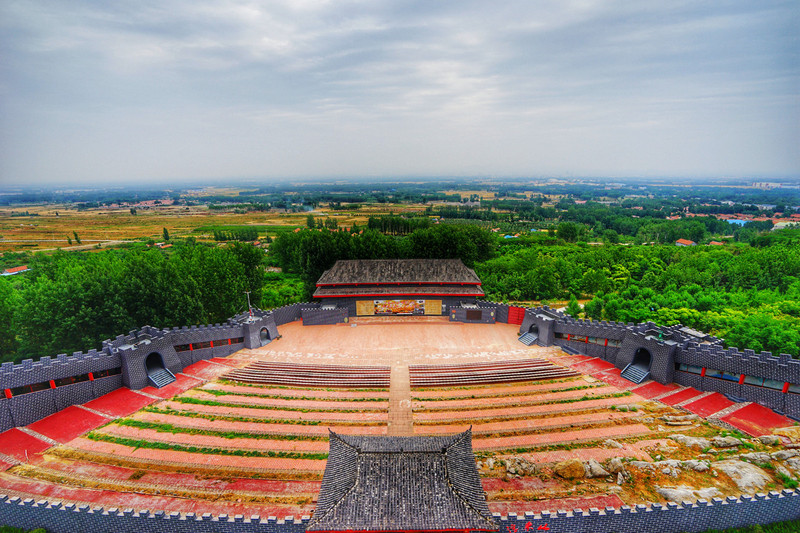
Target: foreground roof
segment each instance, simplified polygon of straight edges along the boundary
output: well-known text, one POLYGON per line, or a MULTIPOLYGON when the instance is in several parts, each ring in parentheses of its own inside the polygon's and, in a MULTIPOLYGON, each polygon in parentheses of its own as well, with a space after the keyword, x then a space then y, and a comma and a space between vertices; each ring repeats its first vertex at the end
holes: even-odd
POLYGON ((389 531, 462 529, 495 531, 499 528, 487 506, 472 450, 470 430, 460 434, 438 437, 371 437, 330 434, 330 451, 315 512, 306 531, 389 531))
POLYGON ((442 284, 481 284, 480 280, 473 270, 466 267, 460 259, 385 259, 383 260, 338 260, 331 269, 324 272, 318 281, 317 286, 348 284, 371 284, 394 283, 417 284, 423 283, 442 284))

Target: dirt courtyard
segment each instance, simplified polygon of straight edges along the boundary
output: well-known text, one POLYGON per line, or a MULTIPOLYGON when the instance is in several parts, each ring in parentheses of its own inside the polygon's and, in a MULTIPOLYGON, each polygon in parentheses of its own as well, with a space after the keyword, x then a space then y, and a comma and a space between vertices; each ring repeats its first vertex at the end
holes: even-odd
POLYGON ((349 323, 323 326, 304 326, 298 321, 279 326, 280 338, 261 348, 236 352, 235 358, 305 363, 371 365, 450 364, 532 358, 547 358, 556 348, 527 347, 517 340, 518 324, 469 324, 449 321, 447 317, 390 317, 384 318, 364 317, 351 319, 349 323))

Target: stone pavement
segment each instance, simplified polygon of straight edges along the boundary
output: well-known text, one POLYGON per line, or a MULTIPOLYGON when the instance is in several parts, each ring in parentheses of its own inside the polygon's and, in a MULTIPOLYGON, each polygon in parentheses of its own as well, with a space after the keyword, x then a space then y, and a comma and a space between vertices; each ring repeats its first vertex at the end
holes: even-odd
POLYGON ((391 369, 389 404, 389 412, 388 435, 397 436, 413 436, 413 419, 411 397, 410 381, 408 365, 398 362, 391 369))

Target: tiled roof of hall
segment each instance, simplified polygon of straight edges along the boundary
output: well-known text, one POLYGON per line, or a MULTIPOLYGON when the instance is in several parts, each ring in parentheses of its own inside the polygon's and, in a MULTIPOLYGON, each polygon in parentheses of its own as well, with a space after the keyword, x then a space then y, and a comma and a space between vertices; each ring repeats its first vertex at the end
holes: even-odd
POLYGON ((496 531, 498 526, 487 506, 471 445, 471 430, 456 435, 429 437, 376 437, 330 434, 330 451, 315 512, 306 531, 392 531, 461 529, 496 531))
POLYGON ((466 267, 460 259, 382 259, 378 260, 338 260, 332 268, 324 272, 317 282, 317 286, 338 285, 406 283, 404 284, 481 284, 480 280, 473 270, 466 267))
POLYGON ((443 284, 437 285, 429 284, 407 285, 381 284, 372 284, 370 285, 335 285, 318 287, 313 294, 314 298, 362 296, 386 297, 393 296, 449 296, 480 297, 484 296, 484 292, 478 284, 466 285, 443 284))

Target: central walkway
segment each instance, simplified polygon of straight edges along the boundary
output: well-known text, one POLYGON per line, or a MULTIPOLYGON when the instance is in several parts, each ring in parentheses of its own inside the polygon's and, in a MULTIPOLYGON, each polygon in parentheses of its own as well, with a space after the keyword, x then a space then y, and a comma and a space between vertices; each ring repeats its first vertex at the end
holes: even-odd
POLYGON ((391 368, 388 422, 387 434, 394 436, 413 436, 413 419, 411 397, 410 381, 408 365, 399 362, 391 368))

